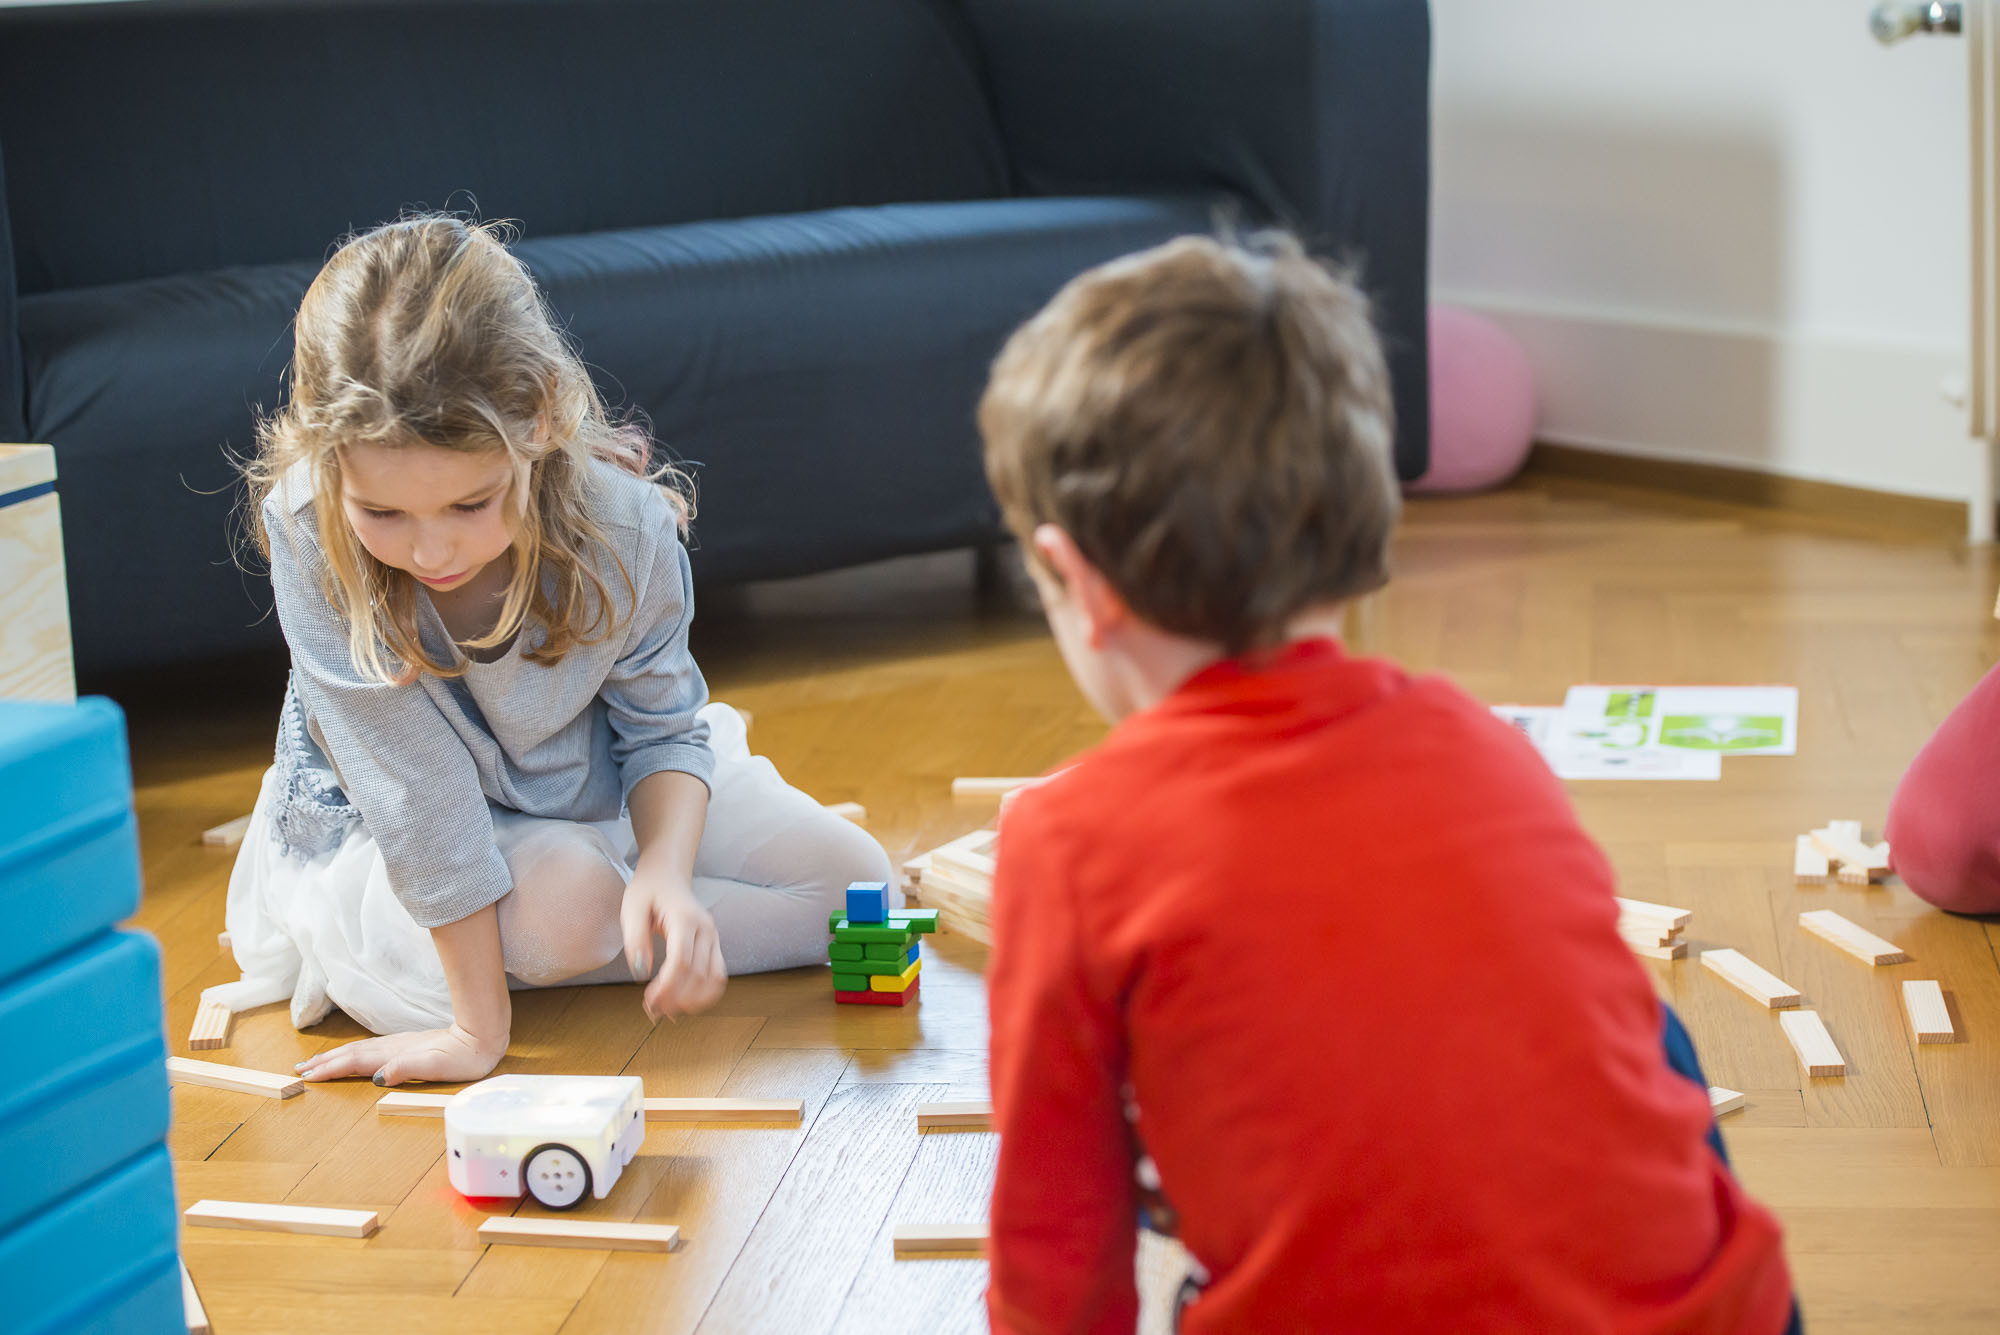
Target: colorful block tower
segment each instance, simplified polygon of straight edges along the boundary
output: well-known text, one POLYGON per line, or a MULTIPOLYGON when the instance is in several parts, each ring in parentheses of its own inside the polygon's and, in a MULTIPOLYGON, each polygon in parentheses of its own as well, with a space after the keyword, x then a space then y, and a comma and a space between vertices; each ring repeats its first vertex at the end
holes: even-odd
POLYGON ((837 1003, 903 1006, 917 998, 920 972, 919 935, 937 930, 937 909, 890 910, 886 883, 858 882, 847 887, 847 910, 834 912, 830 918, 831 943, 828 949, 837 1003))

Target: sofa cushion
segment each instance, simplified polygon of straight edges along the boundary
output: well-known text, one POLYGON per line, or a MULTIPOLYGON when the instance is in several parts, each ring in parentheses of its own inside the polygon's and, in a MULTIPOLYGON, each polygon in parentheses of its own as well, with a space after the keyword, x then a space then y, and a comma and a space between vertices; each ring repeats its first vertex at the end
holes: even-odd
POLYGON ((1007 167, 965 21, 951 0, 283 0, 137 0, 113 5, 0 8, 0 134, 20 289, 27 293, 322 256, 332 238, 415 207, 476 209, 483 217, 519 219, 529 237, 898 201, 970 199, 1008 194, 1007 167))
MULTIPOLYGON (((972 414, 991 359, 1007 333, 1075 273, 1099 261, 1213 224, 1215 200, 1186 196, 1001 200, 894 206, 525 240, 519 247, 613 403, 643 411, 659 441, 700 468, 695 571, 706 579, 768 577, 976 541, 996 533, 996 514, 983 481, 972 414)), ((290 263, 39 295, 21 303, 31 437, 56 445, 78 663, 86 670, 186 658, 273 642, 266 589, 231 565, 232 474, 224 451, 253 448, 254 407, 278 404, 292 316, 315 267, 290 263)))

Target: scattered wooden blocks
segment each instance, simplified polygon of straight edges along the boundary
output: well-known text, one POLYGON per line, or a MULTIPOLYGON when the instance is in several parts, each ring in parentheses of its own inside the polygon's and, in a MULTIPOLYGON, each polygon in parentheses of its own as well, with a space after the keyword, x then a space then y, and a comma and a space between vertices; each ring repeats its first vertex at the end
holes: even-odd
POLYGON ((1778 1016, 1786 1037, 1790 1042, 1807 1077, 1845 1076, 1844 1059, 1817 1013, 1811 1010, 1793 1010, 1778 1016))
POLYGON ((649 1098, 644 1100, 646 1121, 710 1121, 801 1122, 803 1113, 803 1101, 796 1099, 783 1100, 720 1097, 716 1098, 649 1098))
POLYGON ((378 1212, 278 1204, 201 1200, 184 1211, 184 1218, 189 1225, 361 1238, 371 1236, 379 1227, 378 1212))
POLYGON ((183 1260, 180 1264, 185 1321, 188 1335, 212 1335, 212 1328, 203 1305, 189 1273, 183 1260))
POLYGON ((990 909, 997 831, 982 828, 908 862, 905 870, 914 869, 918 878, 918 892, 925 902, 942 908, 944 925, 983 944, 990 944, 990 909))
POLYGON ((1797 990, 1732 949, 1710 949, 1700 955, 1701 963, 1729 983, 1767 1007, 1773 1009, 1799 1006, 1801 998, 1797 990))
POLYGON ((952 780, 951 791, 953 797, 999 797, 1017 788, 1036 782, 1033 777, 959 777, 952 780))
POLYGON ((1883 965, 1907 961, 1911 957, 1893 943, 1871 933, 1836 912, 1829 910, 1803 912, 1798 919, 1802 928, 1868 964, 1883 965))
POLYGON ((1815 845, 1810 835, 1802 834, 1796 838, 1794 871, 1795 881, 1803 883, 1823 883, 1832 877, 1832 869, 1828 856, 1815 845))
POLYGON ((677 1225, 521 1216, 491 1216, 481 1224, 477 1232, 481 1243, 628 1251, 665 1252, 673 1250, 680 1236, 677 1225))
POLYGON ((188 1048, 192 1051, 220 1049, 228 1046, 228 1036, 234 1014, 227 1005, 204 996, 201 1000, 189 1035, 188 1048))
POLYGON ((1692 919, 1692 910, 1620 897, 1616 899, 1622 918, 1656 920, 1663 921, 1669 929, 1683 929, 1692 919))
POLYGON ((245 815, 204 831, 202 842, 206 846, 233 848, 241 844, 251 820, 251 815, 245 815))
POLYGON ((1618 928, 1620 935, 1634 952, 1646 957, 1667 960, 1683 958, 1687 952, 1687 946, 1681 935, 1692 915, 1690 910, 1623 898, 1618 898, 1619 914, 1618 928))
POLYGON ((926 1223, 897 1225, 893 1231, 894 1252, 898 1258, 945 1253, 982 1251, 988 1239, 989 1227, 985 1221, 960 1223, 926 1223))
POLYGON ((1869 846, 1861 840, 1859 821, 1832 821, 1825 827, 1811 831, 1807 837, 1815 849, 1838 868, 1837 878, 1843 883, 1865 885, 1887 874, 1889 867, 1889 845, 1885 842, 1869 846))
POLYGON ((919 1129, 947 1127, 984 1129, 990 1126, 993 1109, 990 1101, 927 1102, 918 1106, 917 1117, 919 1129))
POLYGON ((444 1094, 398 1091, 390 1091, 379 1098, 375 1104, 378 1115, 391 1115, 441 1118, 452 1095, 444 1094))
POLYGON ((867 824, 867 813, 865 807, 858 802, 842 802, 826 805, 825 810, 857 824, 867 824))
POLYGON ((1747 1096, 1743 1093, 1711 1085, 1708 1090, 1711 1101, 1712 1116, 1719 1117, 1741 1109, 1747 1105, 1747 1096))
POLYGON ((1935 980, 1905 980, 1902 986, 1904 1005, 1919 1044, 1956 1042, 1956 1032, 1939 983, 1935 980))
POLYGON ((305 1082, 299 1078, 181 1057, 167 1057, 166 1064, 172 1083, 188 1084, 283 1099, 303 1093, 305 1082))

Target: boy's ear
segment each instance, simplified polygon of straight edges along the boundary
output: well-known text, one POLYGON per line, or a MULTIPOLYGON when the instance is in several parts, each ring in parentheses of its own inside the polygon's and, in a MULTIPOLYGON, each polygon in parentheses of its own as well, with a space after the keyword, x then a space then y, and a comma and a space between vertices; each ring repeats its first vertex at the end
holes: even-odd
POLYGON ((1071 536, 1056 524, 1041 524, 1031 536, 1035 552, 1059 583, 1064 597, 1075 605, 1084 618, 1092 648, 1101 648, 1107 635, 1127 622, 1132 615, 1127 604, 1103 573, 1083 554, 1071 536))

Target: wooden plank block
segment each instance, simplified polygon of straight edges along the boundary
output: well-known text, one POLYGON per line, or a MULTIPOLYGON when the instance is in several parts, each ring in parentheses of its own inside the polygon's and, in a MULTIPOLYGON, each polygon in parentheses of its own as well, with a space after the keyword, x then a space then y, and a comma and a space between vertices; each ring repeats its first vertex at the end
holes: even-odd
POLYGON ((1732 949, 1709 949, 1699 956, 1703 965, 1749 996, 1772 1009, 1798 1006, 1801 999, 1797 990, 1732 949))
POLYGON ((0 699, 71 703, 76 698, 59 498, 53 488, 56 469, 53 450, 47 445, 0 445, 0 699))
POLYGON ((797 1123, 801 1121, 804 1103, 802 1099, 767 1099, 720 1097, 703 1098, 649 1098, 644 1100, 646 1121, 720 1122, 737 1121, 797 1123))
POLYGON ((281 1099, 293 1097, 303 1092, 305 1083, 299 1078, 181 1057, 168 1057, 166 1062, 169 1076, 172 1083, 196 1085, 281 1099))
POLYGON ((676 1225, 533 1216, 495 1216, 487 1218, 477 1230, 481 1243, 606 1250, 650 1252, 672 1252, 680 1235, 676 1225))
POLYGON ((951 784, 951 794, 955 797, 1000 797, 1017 788, 1036 782, 1033 777, 956 777, 951 784))
POLYGON ((1815 845, 1809 834, 1797 835, 1795 847, 1794 876, 1796 882, 1825 882, 1832 874, 1830 863, 1826 854, 1815 845))
POLYGON ((453 1096, 449 1094, 442 1094, 402 1091, 391 1091, 381 1096, 375 1104, 377 1115, 388 1115, 442 1118, 446 1106, 453 1096))
POLYGON ((826 805, 825 810, 857 824, 867 824, 867 813, 865 807, 858 802, 841 802, 826 805))
POLYGON ((57 468, 53 447, 45 444, 0 444, 0 496, 57 481, 57 468))
POLYGON ((326 1208, 273 1203, 237 1202, 204 1199, 196 1202, 184 1211, 184 1219, 189 1225, 359 1238, 369 1237, 379 1229, 379 1219, 376 1211, 326 1208))
POLYGON ((212 1050, 227 1047, 233 1014, 227 1005, 204 996, 200 1001, 188 1040, 188 1048, 192 1051, 212 1050))
POLYGON ((897 1257, 920 1256, 939 1253, 983 1251, 988 1238, 990 1228, 985 1221, 971 1222, 897 1224, 893 1231, 893 1247, 897 1257))
POLYGON ((1809 837, 1816 848, 1830 859, 1841 863, 1843 872, 1886 872, 1888 868, 1888 846, 1885 842, 1872 845, 1863 844, 1858 835, 1849 835, 1845 828, 1828 827, 1811 831, 1809 837))
POLYGON ((1669 928, 1677 929, 1685 927, 1691 919, 1693 913, 1687 909, 1620 897, 1616 901, 1622 918, 1627 917, 1664 921, 1669 928))
POLYGON ((207 846, 230 848, 240 846, 252 817, 246 814, 205 831, 202 837, 202 843, 207 846))
POLYGON ((1919 1044, 1956 1042, 1956 1032, 1939 983, 1935 980, 1905 980, 1902 985, 1904 1005, 1919 1044))
POLYGON ((1814 910, 1800 914, 1799 923, 1802 928, 1870 965, 1892 964, 1906 961, 1911 957, 1893 943, 1873 934, 1833 910, 1814 910))
POLYGON ((1668 945, 1658 946, 1646 944, 1628 939, 1626 943, 1633 952, 1643 957, 1661 960, 1677 960, 1685 957, 1688 949, 1687 943, 1683 941, 1675 941, 1668 945))
POLYGON ((1845 1061, 1815 1010, 1791 1010, 1779 1016, 1785 1035, 1798 1057, 1801 1067, 1809 1077, 1830 1076, 1845 1076, 1845 1061))
POLYGON ((1712 1115, 1718 1118, 1726 1114, 1740 1110, 1748 1104, 1747 1096, 1743 1093, 1716 1086, 1710 1086, 1708 1091, 1711 1101, 1712 1115))
POLYGON ((1658 920, 1631 919, 1620 918, 1617 929, 1621 937, 1631 944, 1651 946, 1669 946, 1681 940, 1681 929, 1664 927, 1658 920))
POLYGON ((201 1300, 184 1261, 180 1263, 185 1321, 188 1335, 211 1335, 212 1328, 201 1300))
POLYGON ((985 1128, 990 1126, 993 1110, 991 1101, 952 1101, 923 1103, 917 1106, 918 1128, 949 1127, 966 1127, 985 1128))

